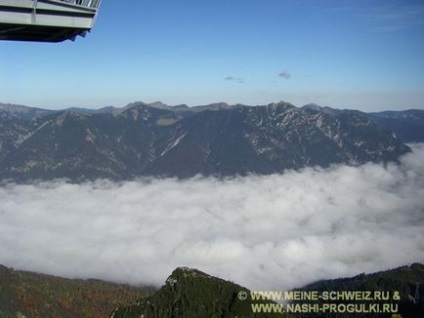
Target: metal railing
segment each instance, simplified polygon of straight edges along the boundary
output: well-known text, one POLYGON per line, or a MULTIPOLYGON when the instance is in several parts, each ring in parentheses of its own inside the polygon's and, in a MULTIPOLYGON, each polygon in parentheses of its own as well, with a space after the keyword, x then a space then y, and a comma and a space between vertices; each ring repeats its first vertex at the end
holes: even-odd
POLYGON ((67 3, 81 6, 88 7, 96 9, 100 6, 101 0, 60 0, 67 3))

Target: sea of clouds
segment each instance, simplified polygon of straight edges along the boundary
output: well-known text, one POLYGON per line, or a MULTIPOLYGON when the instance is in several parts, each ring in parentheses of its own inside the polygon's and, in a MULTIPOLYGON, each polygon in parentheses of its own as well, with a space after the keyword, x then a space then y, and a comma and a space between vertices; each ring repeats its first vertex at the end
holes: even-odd
POLYGON ((265 290, 285 290, 324 278, 334 278, 387 269, 414 262, 424 262, 424 144, 413 145, 414 152, 403 157, 400 165, 366 164, 358 167, 336 166, 327 169, 313 168, 287 172, 282 175, 240 177, 224 180, 200 177, 182 181, 171 179, 144 180, 118 183, 102 180, 80 184, 71 184, 62 180, 24 185, 9 183, 0 185, 0 264, 15 268, 74 278, 97 278, 140 285, 153 284, 160 286, 171 272, 178 266, 192 267, 254 289, 265 290))

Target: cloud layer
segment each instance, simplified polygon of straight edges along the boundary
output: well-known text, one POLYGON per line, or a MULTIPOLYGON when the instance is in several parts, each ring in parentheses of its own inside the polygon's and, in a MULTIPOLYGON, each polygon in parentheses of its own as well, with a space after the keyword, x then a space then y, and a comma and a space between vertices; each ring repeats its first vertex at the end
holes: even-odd
POLYGON ((135 284, 161 284, 176 266, 194 267, 254 289, 283 290, 319 279, 346 276, 386 269, 416 261, 424 262, 424 145, 415 145, 413 154, 404 155, 401 166, 369 164, 358 167, 337 166, 327 169, 306 169, 281 175, 241 177, 222 181, 211 178, 198 178, 182 181, 172 179, 114 183, 102 180, 78 185, 59 181, 29 185, 3 184, 0 189, 0 262, 7 266, 69 277, 98 278, 135 284))

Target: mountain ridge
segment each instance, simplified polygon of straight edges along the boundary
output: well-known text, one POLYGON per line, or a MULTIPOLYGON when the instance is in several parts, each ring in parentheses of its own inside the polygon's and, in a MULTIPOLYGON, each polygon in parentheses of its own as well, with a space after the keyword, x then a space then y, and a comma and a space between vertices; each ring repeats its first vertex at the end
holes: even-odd
MULTIPOLYGON (((212 276, 197 269, 185 267, 178 267, 168 277, 161 288, 145 287, 134 287, 97 280, 66 279, 49 275, 16 270, 0 265, 0 314, 4 317, 34 317, 58 314, 64 318, 100 317, 127 318, 139 317, 144 314, 148 318, 152 313, 154 317, 198 317, 200 311, 206 317, 285 317, 282 313, 268 314, 253 314, 251 305, 253 304, 249 289, 226 280, 212 276)), ((421 316, 424 311, 424 294, 419 292, 419 299, 414 299, 417 283, 424 284, 424 264, 414 263, 395 268, 367 274, 363 273, 352 277, 338 278, 318 281, 291 291, 370 291, 399 292, 399 313, 404 318, 416 318, 421 316)), ((324 313, 314 313, 314 317, 330 318, 335 317, 353 317, 352 314, 324 313)), ((296 318, 311 317, 311 313, 298 313, 285 316, 296 318)), ((275 304, 270 298, 254 302, 258 304, 275 304)), ((368 317, 390 317, 391 315, 375 313, 368 317)))
POLYGON ((0 122, 0 179, 27 180, 65 178, 76 181, 88 179, 105 178, 124 180, 145 176, 188 178, 197 175, 224 177, 237 175, 281 173, 288 169, 298 169, 308 166, 327 166, 340 163, 355 165, 370 161, 379 162, 397 161, 399 156, 411 150, 391 133, 383 130, 373 120, 354 111, 342 111, 336 116, 314 109, 303 109, 286 102, 274 103, 264 106, 254 106, 214 104, 197 111, 176 110, 162 104, 150 105, 137 101, 112 113, 84 113, 68 110, 52 113, 29 120, 11 120, 0 122))
MULTIPOLYGON (((28 121, 37 117, 64 111, 71 111, 83 114, 112 114, 121 112, 136 105, 141 105, 175 112, 184 117, 200 112, 208 110, 213 110, 215 111, 240 107, 256 107, 251 105, 235 104, 231 105, 224 102, 213 103, 206 105, 196 105, 190 107, 184 104, 176 105, 168 105, 162 102, 158 101, 147 103, 140 101, 134 101, 122 107, 107 106, 96 109, 90 108, 73 107, 56 110, 46 109, 13 104, 0 103, 0 122, 11 120, 24 120, 28 121)), ((368 112, 352 109, 342 109, 310 103, 298 108, 308 111, 318 111, 333 116, 337 116, 344 112, 353 112, 369 118, 376 122, 378 126, 384 130, 395 133, 403 142, 424 142, 424 109, 386 110, 375 112, 368 112)), ((266 106, 279 103, 271 103, 266 105, 256 105, 259 106, 266 106)))
MULTIPOLYGON (((200 112, 208 110, 213 110, 215 111, 240 107, 256 107, 248 105, 238 104, 231 105, 224 102, 213 103, 206 105, 198 105, 190 107, 184 104, 172 106, 158 101, 147 103, 140 101, 136 101, 121 107, 107 106, 96 109, 90 108, 72 107, 64 109, 55 110, 31 107, 22 105, 0 103, 0 122, 15 120, 24 120, 28 121, 37 117, 64 111, 71 111, 83 114, 112 114, 121 112, 136 105, 141 105, 175 112, 184 117, 200 112)), ((299 107, 300 109, 308 111, 318 111, 333 116, 337 116, 344 112, 353 112, 369 118, 376 122, 381 129, 395 133, 403 142, 424 142, 424 109, 391 110, 387 111, 368 112, 352 109, 340 109, 327 106, 322 106, 312 103, 299 107)), ((258 105, 265 106, 279 103, 271 103, 266 105, 258 105)))
POLYGON ((107 317, 116 306, 126 304, 130 305, 138 299, 151 295, 155 289, 151 287, 136 287, 122 284, 105 282, 101 280, 91 279, 84 280, 80 279, 70 279, 27 271, 20 271, 0 265, 0 317, 4 318, 27 317, 46 317, 79 318, 83 317, 92 318, 107 317))

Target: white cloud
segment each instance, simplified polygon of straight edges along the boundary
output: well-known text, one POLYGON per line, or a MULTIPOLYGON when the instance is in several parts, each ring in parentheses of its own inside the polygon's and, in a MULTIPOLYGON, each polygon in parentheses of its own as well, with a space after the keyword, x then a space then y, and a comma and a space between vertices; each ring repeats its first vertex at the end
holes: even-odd
POLYGON ((291 73, 289 71, 285 70, 281 72, 280 71, 279 76, 285 79, 287 79, 291 78, 291 73))
POLYGON ((230 81, 234 81, 238 83, 244 83, 244 80, 242 78, 231 76, 227 76, 225 79, 225 80, 230 81))
POLYGON ((78 185, 60 181, 23 185, 7 184, 0 187, 0 262, 7 266, 69 277, 89 277, 140 284, 161 284, 176 266, 193 267, 255 289, 271 289, 282 290, 304 284, 318 279, 344 276, 390 268, 416 261, 424 261, 424 173, 424 145, 415 145, 413 154, 405 155, 400 166, 369 164, 358 167, 337 166, 329 169, 305 169, 299 172, 288 172, 283 175, 253 176, 220 181, 212 178, 196 178, 184 181, 172 179, 116 183, 102 180, 78 185))

